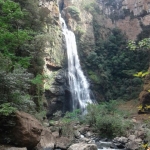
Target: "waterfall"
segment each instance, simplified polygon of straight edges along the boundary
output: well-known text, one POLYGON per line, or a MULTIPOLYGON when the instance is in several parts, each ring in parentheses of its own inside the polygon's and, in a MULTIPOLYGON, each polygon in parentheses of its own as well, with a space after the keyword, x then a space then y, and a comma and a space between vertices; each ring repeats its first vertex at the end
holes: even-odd
POLYGON ((88 103, 93 103, 93 102, 90 97, 89 84, 87 81, 86 77, 85 77, 81 68, 81 67, 77 51, 77 48, 75 36, 73 32, 67 29, 66 23, 65 23, 64 19, 60 17, 60 20, 62 24, 63 33, 65 37, 66 41, 67 52, 68 60, 68 74, 69 84, 71 95, 71 110, 80 109, 82 113, 84 113, 86 112, 86 108, 88 103))

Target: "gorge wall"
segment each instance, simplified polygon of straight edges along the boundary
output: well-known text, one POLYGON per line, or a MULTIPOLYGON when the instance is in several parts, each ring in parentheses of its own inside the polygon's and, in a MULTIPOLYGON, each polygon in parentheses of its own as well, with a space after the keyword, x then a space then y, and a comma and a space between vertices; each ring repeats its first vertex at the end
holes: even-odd
MULTIPOLYGON (((110 81, 107 83, 102 81, 110 80, 114 80, 109 78, 114 75, 108 75, 110 71, 106 68, 109 64, 105 65, 101 65, 101 69, 99 69, 101 63, 105 63, 104 61, 102 62, 99 61, 101 56, 98 56, 99 60, 93 58, 90 61, 90 57, 93 57, 95 54, 91 54, 96 52, 96 56, 101 54, 97 54, 99 53, 105 53, 100 50, 101 41, 106 41, 112 34, 112 30, 116 28, 120 29, 125 36, 127 37, 126 42, 129 40, 140 40, 144 38, 149 37, 150 34, 149 29, 149 19, 148 19, 150 15, 149 10, 149 1, 142 0, 140 1, 114 0, 116 1, 106 0, 100 0, 88 2, 84 0, 75 1, 77 0, 60 0, 59 5, 63 18, 65 18, 69 28, 75 32, 77 40, 78 50, 83 68, 85 73, 88 77, 91 84, 91 88, 96 96, 96 99, 100 100, 104 100, 112 98, 118 98, 117 94, 112 95, 113 91, 120 86, 124 83, 127 77, 124 73, 119 76, 126 76, 119 79, 123 83, 118 83, 121 85, 115 85, 118 87, 113 87, 109 83, 110 81), (91 67, 96 68, 93 70, 91 70, 91 67), (97 52, 97 48, 99 52, 97 52), (97 67, 94 66, 97 65, 97 67)), ((103 54, 102 59, 112 59, 117 61, 123 65, 125 64, 125 66, 121 66, 123 72, 126 70, 132 70, 130 74, 130 79, 133 73, 140 70, 141 67, 142 71, 148 68, 147 62, 144 68, 142 65, 138 68, 133 70, 133 67, 127 68, 126 65, 130 65, 128 60, 128 63, 116 60, 117 56, 119 60, 120 58, 125 56, 119 56, 120 54, 113 54, 110 58, 104 56, 108 54, 111 51, 107 50, 107 54, 103 54), (115 59, 113 58, 116 55, 115 59)), ((137 82, 135 83, 138 88, 132 89, 132 83, 130 83, 135 81, 129 81, 128 86, 122 88, 122 93, 126 93, 124 99, 131 99, 126 95, 132 95, 133 91, 139 91, 133 94, 137 96, 141 89, 137 82)), ((135 58, 134 60, 139 61, 139 59, 142 61, 142 58, 135 58)), ((113 62, 111 65, 113 66, 116 62, 113 62)), ((114 72, 112 69, 112 74, 116 71, 114 68, 114 72)), ((143 54, 136 54, 139 55, 145 55, 143 54)), ((115 93, 118 93, 117 89, 115 93)), ((123 48, 125 52, 125 47, 123 48)), ((122 96, 120 93, 120 97, 122 96)))
POLYGON ((66 67, 65 66, 67 61, 66 60, 65 42, 63 39, 62 31, 60 22, 59 17, 60 14, 58 4, 56 0, 54 1, 40 0, 39 2, 40 12, 41 16, 42 14, 43 22, 43 31, 44 29, 46 39, 44 51, 44 56, 43 58, 45 63, 43 73, 45 76, 44 84, 45 100, 44 105, 48 111, 47 113, 47 117, 51 117, 52 116, 54 112, 61 110, 62 112, 65 101, 65 71, 66 67))
POLYGON ((99 0, 98 2, 104 14, 109 18, 106 19, 105 17, 104 21, 104 25, 108 28, 112 28, 116 27, 120 28, 123 32, 125 32, 129 39, 133 40, 137 39, 137 36, 139 36, 139 38, 144 38, 145 36, 148 37, 150 33, 149 34, 148 28, 150 24, 149 19, 150 21, 150 1, 148 0, 136 0, 132 1, 128 0, 123 0, 107 1, 99 0))
MULTIPOLYGON (((43 17, 43 25, 45 33, 49 34, 49 38, 46 43, 45 48, 45 55, 44 59, 45 63, 44 72, 47 76, 45 80, 45 85, 44 85, 47 102, 45 100, 45 105, 49 111, 46 115, 50 116, 58 110, 63 110, 68 109, 66 104, 70 102, 67 101, 67 97, 69 97, 69 91, 67 86, 66 69, 67 67, 65 42, 62 33, 61 26, 59 20, 59 12, 65 20, 68 26, 75 33, 78 47, 78 51, 84 72, 88 77, 91 84, 91 88, 96 96, 96 99, 103 100, 110 99, 111 95, 106 97, 105 93, 108 93, 109 84, 103 83, 107 78, 105 74, 98 68, 94 69, 96 70, 92 72, 89 66, 92 63, 87 61, 93 52, 96 53, 96 48, 98 44, 99 39, 105 40, 111 35, 114 28, 119 28, 122 32, 126 34, 128 40, 139 40, 144 38, 149 37, 150 33, 149 29, 150 25, 150 0, 137 0, 133 1, 127 0, 102 0, 92 1, 88 2, 84 0, 64 0, 52 1, 40 0, 39 3, 43 17), (63 107, 66 105, 66 108, 63 107)), ((136 89, 138 92, 141 90, 138 85, 138 90, 136 89)), ((93 62, 97 62, 93 58, 93 62)), ((147 67, 147 63, 145 68, 147 67)))

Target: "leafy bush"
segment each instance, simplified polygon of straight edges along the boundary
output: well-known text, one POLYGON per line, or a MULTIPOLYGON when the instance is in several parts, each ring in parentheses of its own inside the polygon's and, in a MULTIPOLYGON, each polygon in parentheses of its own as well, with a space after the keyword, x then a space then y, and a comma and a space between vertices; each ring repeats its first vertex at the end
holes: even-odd
POLYGON ((16 108, 12 107, 10 103, 3 103, 5 104, 1 104, 0 107, 0 115, 8 116, 9 115, 16 111, 16 108))
POLYGON ((88 111, 86 118, 87 123, 88 123, 95 128, 95 129, 99 134, 101 136, 111 138, 116 136, 120 136, 126 134, 126 132, 131 126, 132 125, 131 122, 126 119, 122 116, 120 112, 117 108, 118 103, 115 101, 111 101, 109 102, 102 103, 98 105, 96 105, 92 104, 88 105, 87 111, 88 111))
MULTIPOLYGON (((8 66, 6 65, 7 67, 3 69, 3 65, 2 68, 0 70, 0 100, 1 104, 2 104, 0 109, 1 111, 1 113, 8 108, 8 109, 13 110, 15 109, 27 111, 27 112, 33 108, 34 106, 34 104, 32 100, 31 101, 31 97, 28 93, 28 91, 30 87, 30 79, 32 76, 32 74, 28 73, 26 69, 23 68, 18 65, 14 66, 13 70, 12 72, 8 72, 6 71, 9 66, 9 63, 8 66)), ((1 57, 0 59, 2 59, 1 57)))
POLYGON ((59 124, 61 124, 62 132, 63 135, 69 137, 69 138, 73 138, 73 136, 74 132, 73 127, 76 122, 81 121, 81 111, 78 109, 77 109, 72 112, 66 112, 65 116, 61 119, 60 120, 61 123, 59 124))
POLYGON ((69 6, 68 8, 68 12, 71 14, 72 18, 77 19, 75 20, 80 20, 80 16, 79 18, 80 13, 79 9, 77 7, 73 6, 69 6))

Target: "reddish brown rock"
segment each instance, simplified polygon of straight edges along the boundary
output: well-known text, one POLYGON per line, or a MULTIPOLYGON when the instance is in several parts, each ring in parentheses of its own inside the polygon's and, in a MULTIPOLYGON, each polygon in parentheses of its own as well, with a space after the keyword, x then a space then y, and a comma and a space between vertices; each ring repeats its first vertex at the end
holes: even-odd
POLYGON ((7 117, 1 117, 0 126, 1 126, 0 135, 1 135, 0 139, 0 143, 4 143, 5 144, 9 143, 18 147, 23 147, 32 148, 36 146, 39 142, 41 138, 41 134, 43 129, 41 123, 36 119, 32 116, 26 113, 22 112, 16 112, 13 116, 7 117))

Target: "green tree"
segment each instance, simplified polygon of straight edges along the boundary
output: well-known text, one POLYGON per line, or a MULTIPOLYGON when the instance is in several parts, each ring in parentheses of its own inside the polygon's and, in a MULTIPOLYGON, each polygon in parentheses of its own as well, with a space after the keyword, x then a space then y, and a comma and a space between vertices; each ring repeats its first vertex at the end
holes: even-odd
POLYGON ((0 24, 1 28, 0 33, 0 43, 1 47, 0 48, 0 52, 4 54, 2 55, 9 57, 14 63, 17 62, 21 65, 25 67, 28 67, 29 63, 28 63, 30 59, 27 57, 21 55, 20 47, 26 42, 29 40, 31 40, 31 35, 30 37, 31 30, 23 29, 22 26, 23 22, 22 22, 25 16, 24 12, 21 9, 19 4, 14 2, 10 0, 0 0, 0 24))

